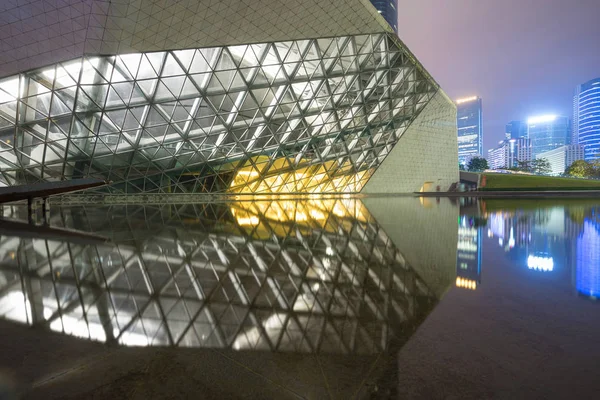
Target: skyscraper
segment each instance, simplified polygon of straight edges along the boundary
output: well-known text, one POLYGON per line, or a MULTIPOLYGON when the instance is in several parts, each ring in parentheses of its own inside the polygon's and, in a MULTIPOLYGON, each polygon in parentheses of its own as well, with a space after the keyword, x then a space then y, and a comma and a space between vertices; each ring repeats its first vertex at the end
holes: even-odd
POLYGON ((297 0, 290 4, 284 0, 252 0, 253 9, 236 0, 182 0, 121 0, 112 2, 92 1, 90 24, 81 18, 81 2, 18 2, 10 9, 16 26, 28 26, 28 30, 12 29, 0 36, 0 172, 0 187, 92 177, 113 182, 103 190, 113 193, 256 193, 409 192, 446 189, 459 180, 457 158, 456 107, 373 8, 363 0, 297 0), (62 16, 60 25, 55 23, 57 11, 62 16), (161 28, 149 21, 163 21, 161 28))
POLYGON ((397 25, 398 13, 397 8, 398 4, 398 0, 370 0, 373 5, 377 10, 385 19, 393 29, 398 35, 398 29, 397 25))
POLYGON ((471 158, 483 155, 482 112, 482 99, 476 96, 460 99, 456 101, 457 109, 458 150, 459 163, 465 165, 468 163, 471 158))
POLYGON ((585 146, 585 161, 592 161, 600 158, 600 78, 596 78, 578 86, 574 98, 573 133, 573 140, 577 143, 585 146))
POLYGON ((551 115, 543 115, 529 118, 527 122, 527 128, 528 136, 531 141, 532 151, 532 159, 535 159, 538 154, 563 146, 570 143, 569 118, 565 116, 551 115))
POLYGON ((527 125, 521 121, 511 121, 506 125, 505 132, 506 139, 516 139, 528 136, 527 135, 527 125))

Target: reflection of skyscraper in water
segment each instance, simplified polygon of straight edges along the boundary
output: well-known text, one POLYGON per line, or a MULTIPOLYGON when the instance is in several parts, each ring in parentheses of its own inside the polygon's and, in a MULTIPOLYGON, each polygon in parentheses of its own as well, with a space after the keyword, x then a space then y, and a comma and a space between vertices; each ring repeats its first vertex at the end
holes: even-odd
POLYGON ((481 272, 482 238, 481 229, 478 225, 478 221, 475 217, 463 215, 459 217, 457 252, 457 273, 456 286, 465 288, 475 290, 481 281, 481 272))
MULTIPOLYGON (((576 252, 576 288, 579 293, 585 296, 596 298, 600 292, 600 222, 586 218, 583 224, 583 231, 577 239, 576 252)), ((597 211, 593 215, 598 219, 597 211)))
POLYGON ((489 214, 487 230, 487 234, 489 238, 497 237, 499 246, 504 247, 506 252, 516 247, 526 247, 531 240, 532 220, 522 211, 518 210, 516 211, 498 211, 489 214))

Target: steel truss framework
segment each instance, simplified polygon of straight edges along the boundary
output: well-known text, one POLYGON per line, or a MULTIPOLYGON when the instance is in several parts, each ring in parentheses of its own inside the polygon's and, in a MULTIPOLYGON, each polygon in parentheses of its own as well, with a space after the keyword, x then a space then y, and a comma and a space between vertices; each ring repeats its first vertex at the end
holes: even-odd
POLYGON ((358 192, 396 144, 407 127, 438 89, 393 34, 375 34, 109 56, 89 56, 23 73, 0 80, 0 186, 89 176, 112 180, 112 192, 231 192, 254 193, 281 192, 358 192))
POLYGON ((110 234, 114 244, 82 244, 9 236, 0 236, 0 317, 88 339, 124 345, 210 347, 275 351, 373 354, 386 349, 393 337, 427 313, 435 302, 434 297, 358 200, 285 201, 152 207, 65 208, 52 215, 52 224, 83 227, 94 232, 110 234))

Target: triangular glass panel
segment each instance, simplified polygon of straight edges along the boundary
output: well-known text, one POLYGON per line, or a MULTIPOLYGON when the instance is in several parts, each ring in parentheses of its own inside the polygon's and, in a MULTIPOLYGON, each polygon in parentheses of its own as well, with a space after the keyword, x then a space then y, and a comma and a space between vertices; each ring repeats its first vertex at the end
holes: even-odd
POLYGON ((173 53, 178 60, 186 71, 189 70, 191 64, 196 52, 197 51, 192 49, 188 49, 186 50, 179 50, 173 51, 173 53))
POLYGON ((126 54, 117 56, 115 63, 115 69, 122 69, 122 74, 130 76, 135 79, 142 59, 142 54, 138 53, 131 54, 126 54))
POLYGON ((172 53, 167 53, 167 56, 160 76, 165 77, 182 75, 186 74, 177 60, 172 53))
POLYGON ((156 79, 151 79, 149 80, 144 80, 138 81, 137 80, 136 85, 143 94, 149 98, 153 97, 156 86, 158 84, 158 80, 156 79))
POLYGON ((158 74, 154 68, 148 57, 148 54, 143 54, 140 63, 138 71, 136 78, 138 80, 142 79, 157 78, 158 74))

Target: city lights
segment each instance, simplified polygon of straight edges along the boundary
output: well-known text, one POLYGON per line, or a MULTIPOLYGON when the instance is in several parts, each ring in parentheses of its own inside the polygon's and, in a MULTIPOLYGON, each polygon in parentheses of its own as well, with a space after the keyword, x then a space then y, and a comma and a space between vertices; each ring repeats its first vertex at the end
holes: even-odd
POLYGON ((553 257, 536 256, 530 255, 527 260, 527 264, 528 268, 534 270, 547 272, 548 271, 553 271, 554 266, 553 257))
POLYGON ((549 122, 555 121, 557 117, 556 115, 542 115, 540 116, 530 117, 527 121, 528 124, 544 123, 549 122))
POLYGON ((460 104, 477 100, 479 98, 476 96, 470 96, 472 97, 468 97, 459 99, 456 100, 456 104, 460 104))
POLYGON ((458 287, 467 289, 472 290, 476 290, 477 284, 477 282, 473 280, 465 279, 466 278, 457 277, 456 282, 456 286, 458 287))

